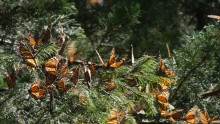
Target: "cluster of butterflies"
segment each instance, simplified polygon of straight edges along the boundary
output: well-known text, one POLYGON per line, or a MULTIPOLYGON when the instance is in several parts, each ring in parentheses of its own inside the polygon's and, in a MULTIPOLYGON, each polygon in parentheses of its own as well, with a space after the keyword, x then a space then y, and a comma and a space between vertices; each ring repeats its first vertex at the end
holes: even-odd
MULTIPOLYGON (((73 85, 76 85, 79 79, 79 72, 83 72, 84 76, 84 79, 89 89, 92 85, 91 84, 92 80, 92 76, 94 76, 96 72, 96 68, 101 66, 90 62, 86 62, 81 60, 74 59, 74 61, 69 62, 65 58, 58 54, 44 62, 41 69, 37 58, 38 48, 42 41, 44 42, 49 40, 51 36, 50 34, 50 30, 48 29, 42 36, 35 40, 29 33, 28 36, 28 42, 24 42, 26 41, 24 39, 20 39, 20 45, 18 48, 19 53, 22 57, 24 61, 23 62, 26 66, 30 67, 38 71, 43 72, 44 76, 44 79, 39 79, 33 83, 32 84, 29 90, 28 90, 31 96, 35 99, 39 99, 43 98, 46 94, 56 89, 60 94, 64 93, 73 87, 73 85), (69 68, 69 64, 72 64, 70 63, 76 64, 77 68, 69 68), (72 82, 71 84, 68 82, 72 82)), ((110 55, 108 62, 102 64, 101 67, 105 69, 114 69, 124 64, 127 58, 126 59, 126 55, 121 61, 117 62, 116 60, 115 53, 115 49, 113 48, 110 55)), ((10 79, 11 76, 6 75, 8 80, 9 85, 14 83, 14 78, 10 79)), ((115 87, 115 85, 106 83, 106 89, 111 89, 115 87)))
POLYGON ((167 68, 167 67, 164 63, 161 56, 160 55, 159 66, 159 71, 164 75, 166 76, 161 77, 158 84, 157 83, 157 88, 151 91, 153 92, 150 92, 154 95, 157 101, 158 105, 158 113, 159 113, 161 117, 165 118, 170 122, 175 122, 179 121, 184 120, 183 123, 186 124, 190 123, 191 124, 202 123, 200 124, 216 123, 220 123, 220 120, 217 120, 211 119, 208 115, 206 108, 204 113, 196 106, 195 106, 192 108, 184 115, 184 110, 182 109, 174 109, 174 107, 168 102, 169 96, 169 86, 172 84, 173 80, 172 78, 175 74, 173 70, 167 68), (168 72, 169 70, 169 74, 168 72))
POLYGON ((51 35, 51 26, 48 26, 47 30, 41 34, 40 35, 37 39, 33 39, 35 38, 29 33, 27 33, 28 37, 28 42, 27 42, 22 38, 19 39, 20 43, 20 45, 16 48, 19 50, 17 50, 19 54, 20 54, 24 61, 22 62, 25 64, 34 69, 36 69, 38 66, 39 62, 36 56, 37 56, 38 52, 38 48, 44 44, 42 43, 48 43, 50 41, 51 35))
POLYGON ((172 111, 173 107, 168 101, 169 97, 169 92, 168 90, 170 85, 172 84, 173 80, 171 77, 173 77, 175 74, 175 72, 167 67, 164 63, 162 58, 160 54, 159 63, 159 70, 162 74, 166 76, 160 77, 160 78, 156 88, 153 90, 151 92, 156 99, 158 103, 158 111, 160 115, 161 116, 168 119, 171 122, 175 122, 175 120, 178 120, 181 116, 183 111, 182 109, 178 110, 173 110, 172 111))

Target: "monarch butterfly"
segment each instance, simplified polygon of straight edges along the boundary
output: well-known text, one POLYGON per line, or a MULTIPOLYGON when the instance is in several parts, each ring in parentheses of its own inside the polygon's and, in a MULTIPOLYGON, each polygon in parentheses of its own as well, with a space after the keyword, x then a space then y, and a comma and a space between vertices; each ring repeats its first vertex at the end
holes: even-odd
POLYGON ((31 54, 31 50, 26 46, 20 46, 19 49, 19 51, 21 55, 24 59, 24 64, 25 64, 31 67, 36 68, 39 62, 38 63, 38 58, 37 60, 32 52, 31 54))
POLYGON ((159 103, 166 107, 169 105, 168 101, 169 93, 167 92, 163 92, 159 94, 156 96, 156 97, 159 103))
POLYGON ((122 59, 122 60, 118 62, 115 62, 109 66, 112 68, 116 68, 124 64, 127 58, 127 55, 125 55, 122 59))
POLYGON ((54 57, 50 59, 44 63, 44 69, 46 72, 50 72, 52 74, 56 75, 56 72, 57 68, 56 70, 59 60, 57 57, 54 57))
POLYGON ((121 111, 116 110, 118 109, 113 109, 111 112, 110 117, 109 115, 107 124, 118 124, 121 123, 119 124, 123 123, 124 119, 125 112, 121 111))
POLYGON ((58 75, 62 69, 63 66, 64 68, 63 67, 63 72, 66 72, 64 71, 65 67, 64 64, 65 66, 65 59, 58 55, 54 57, 45 62, 43 68, 44 66, 44 71, 50 74, 52 74, 56 76, 58 76, 58 75))
POLYGON ((49 85, 53 83, 57 78, 57 74, 56 76, 55 74, 50 72, 46 72, 45 74, 46 80, 46 84, 49 85))
POLYGON ((40 83, 38 82, 36 82, 32 84, 30 89, 28 91, 31 96, 35 99, 37 99, 35 100, 43 98, 44 94, 45 96, 46 90, 45 88, 40 88, 40 83))
POLYGON ((94 76, 96 72, 96 68, 94 63, 91 63, 90 67, 89 68, 91 71, 91 75, 94 76))
POLYGON ((160 58, 159 61, 159 68, 160 72, 161 72, 166 75, 169 76, 167 75, 174 76, 175 74, 176 73, 172 70, 167 68, 167 67, 163 62, 163 60, 160 54, 159 57, 160 58))
POLYGON ((67 69, 67 64, 66 64, 62 66, 60 70, 60 77, 63 77, 67 75, 69 71, 68 67, 67 69))
POLYGON ((158 94, 158 90, 154 89, 151 91, 151 93, 154 97, 158 94))
POLYGON ((40 37, 35 40, 31 34, 28 34, 28 37, 29 43, 33 50, 34 49, 35 49, 38 44, 39 46, 41 42, 41 38, 40 37))
POLYGON ((53 85, 47 85, 47 92, 49 92, 53 91, 56 87, 52 84, 53 85))
POLYGON ((159 89, 160 91, 164 91, 168 89, 170 87, 164 84, 159 84, 159 89))
POLYGON ((108 61, 108 62, 103 65, 105 69, 106 68, 107 68, 114 63, 115 63, 115 48, 113 46, 111 53, 110 52, 110 57, 108 61))
POLYGON ((184 119, 185 117, 186 122, 191 123, 197 123, 208 124, 208 121, 206 117, 201 111, 198 107, 198 106, 195 105, 193 108, 191 108, 185 116, 184 119))
POLYGON ((50 25, 49 24, 45 32, 44 31, 42 35, 41 33, 42 41, 43 42, 48 42, 50 40, 51 36, 51 30, 52 26, 50 25))
POLYGON ((168 111, 162 110, 160 107, 158 111, 160 112, 160 115, 166 118, 169 118, 167 119, 171 122, 176 122, 174 121, 180 119, 180 117, 181 117, 183 113, 183 109, 176 110, 170 111, 168 111))
POLYGON ((116 84, 111 82, 105 82, 104 84, 105 86, 105 90, 109 91, 114 89, 116 86, 116 84))
POLYGON ((65 80, 63 78, 61 79, 56 83, 56 87, 59 93, 63 94, 64 93, 70 89, 72 87, 69 85, 65 85, 65 80))
POLYGON ((34 55, 32 54, 30 49, 29 48, 29 47, 23 45, 19 47, 19 53, 20 53, 23 58, 24 56, 24 59, 34 59, 34 55))
POLYGON ((89 89, 91 86, 91 72, 87 65, 84 63, 84 74, 86 82, 88 86, 89 89))
POLYGON ((72 81, 75 86, 78 81, 79 72, 81 65, 77 65, 79 66, 75 69, 73 69, 73 74, 71 78, 70 77, 71 83, 72 81))
POLYGON ((17 75, 19 71, 19 69, 13 70, 15 69, 13 69, 11 74, 10 75, 8 70, 7 69, 5 73, 7 85, 8 85, 9 89, 13 88, 15 86, 15 82, 17 78, 17 75))
POLYGON ((127 55, 124 56, 120 62, 116 62, 115 53, 115 48, 113 48, 110 55, 109 61, 102 66, 105 68, 110 68, 114 69, 124 64, 127 58, 127 55))

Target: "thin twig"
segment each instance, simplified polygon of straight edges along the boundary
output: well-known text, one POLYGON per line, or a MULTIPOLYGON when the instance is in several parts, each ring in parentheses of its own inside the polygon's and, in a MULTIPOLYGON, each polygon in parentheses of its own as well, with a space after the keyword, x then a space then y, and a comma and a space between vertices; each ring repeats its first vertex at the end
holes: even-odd
POLYGON ((168 58, 172 57, 171 56, 170 49, 168 43, 166 43, 166 45, 168 53, 168 58))
POLYGON ((96 54, 98 55, 99 59, 104 66, 104 62, 98 51, 95 49, 96 54))

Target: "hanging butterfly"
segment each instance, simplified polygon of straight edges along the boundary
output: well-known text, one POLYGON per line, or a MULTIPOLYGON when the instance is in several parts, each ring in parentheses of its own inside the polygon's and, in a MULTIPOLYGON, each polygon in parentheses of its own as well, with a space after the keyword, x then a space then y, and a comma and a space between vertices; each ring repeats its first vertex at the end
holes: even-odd
POLYGON ((53 57, 44 63, 43 68, 45 73, 46 79, 46 84, 49 85, 53 83, 56 79, 60 77, 60 78, 65 75, 66 75, 67 71, 68 73, 67 66, 66 64, 65 66, 65 59, 58 55, 54 57, 53 57))
POLYGON ((157 91, 159 90, 153 89, 151 92, 151 93, 155 98, 159 92, 157 91))
POLYGON ((44 42, 49 42, 49 41, 51 37, 51 32, 52 26, 50 25, 48 25, 46 31, 41 34, 42 40, 42 42, 46 43, 44 42))
POLYGON ((115 109, 111 110, 111 113, 109 117, 108 116, 108 120, 107 124, 123 124, 124 122, 125 116, 125 112, 121 111, 118 110, 114 108, 115 109))
POLYGON ((112 50, 110 54, 110 58, 109 58, 108 62, 103 65, 104 68, 107 68, 114 63, 115 63, 115 48, 112 48, 112 50))
POLYGON ((188 111, 184 117, 184 119, 185 119, 187 123, 197 123, 208 124, 208 121, 206 117, 201 111, 198 107, 198 106, 195 105, 195 106, 188 111))
POLYGON ((33 68, 36 68, 37 67, 39 62, 38 59, 36 59, 34 54, 33 54, 29 48, 29 47, 23 45, 19 47, 19 51, 20 55, 24 58, 24 64, 25 64, 33 68))
POLYGON ((94 76, 95 76, 96 72, 96 68, 94 63, 91 63, 89 68, 91 71, 91 75, 94 76))
POLYGON ((156 97, 159 103, 164 106, 167 107, 169 105, 168 101, 169 93, 167 92, 164 92, 157 94, 156 97))
POLYGON ((46 93, 46 89, 44 88, 40 88, 40 84, 41 83, 37 82, 32 84, 30 89, 28 91, 31 96, 35 99, 37 100, 38 99, 42 99, 46 93))
POLYGON ((45 72, 46 72, 53 75, 58 76, 59 72, 61 71, 63 66, 64 66, 65 62, 65 59, 63 58, 59 55, 58 55, 54 57, 53 57, 44 63, 43 67, 45 72))
POLYGON ((7 69, 5 73, 6 79, 7 84, 9 89, 14 88, 17 77, 17 75, 19 71, 19 69, 14 70, 13 68, 12 73, 9 73, 9 71, 7 69))
POLYGON ((158 110, 161 116, 166 118, 171 122, 175 122, 175 121, 180 119, 183 113, 183 109, 169 111, 167 110, 162 110, 160 107, 158 110))
POLYGON ((73 69, 73 74, 71 78, 70 79, 71 83, 72 81, 74 85, 76 85, 78 81, 79 75, 79 71, 81 66, 80 63, 76 69, 73 69))
POLYGON ((50 85, 54 83, 56 81, 57 77, 57 75, 55 75, 52 73, 47 72, 45 73, 46 83, 45 81, 46 85, 50 85))
POLYGON ((68 74, 69 70, 67 66, 67 64, 65 64, 61 67, 60 72, 59 78, 60 77, 64 77, 68 74))
POLYGON ((47 88, 47 92, 49 92, 49 93, 53 91, 55 91, 53 90, 57 87, 55 85, 51 84, 52 85, 47 85, 46 90, 47 88))
POLYGON ((159 56, 159 71, 168 76, 168 75, 173 76, 175 75, 175 72, 173 70, 169 69, 168 68, 163 62, 163 60, 160 54, 159 56))
POLYGON ((207 110, 205 106, 204 108, 204 115, 206 119, 208 122, 208 123, 213 124, 219 124, 220 122, 220 120, 215 120, 214 118, 210 118, 207 110))
POLYGON ((109 68, 113 69, 117 68, 125 63, 126 59, 127 59, 127 55, 124 56, 120 62, 116 62, 115 53, 115 48, 113 48, 110 55, 109 61, 102 66, 105 68, 109 68))
POLYGON ((91 80, 92 82, 91 76, 91 72, 89 68, 87 67, 89 66, 84 63, 83 67, 84 65, 84 74, 86 82, 88 86, 89 89, 91 86, 91 80))
POLYGON ((33 50, 36 49, 37 46, 40 45, 41 41, 41 38, 39 37, 35 40, 33 36, 32 36, 29 32, 28 37, 29 44, 33 50))
POLYGON ((118 68, 118 67, 123 65, 127 59, 127 55, 125 55, 122 59, 122 60, 118 62, 114 62, 114 63, 110 65, 110 68, 114 68, 112 69, 117 68, 118 68))
POLYGON ((56 83, 56 87, 59 93, 62 94, 69 90, 71 87, 70 85, 65 85, 65 80, 63 78, 61 79, 56 83))

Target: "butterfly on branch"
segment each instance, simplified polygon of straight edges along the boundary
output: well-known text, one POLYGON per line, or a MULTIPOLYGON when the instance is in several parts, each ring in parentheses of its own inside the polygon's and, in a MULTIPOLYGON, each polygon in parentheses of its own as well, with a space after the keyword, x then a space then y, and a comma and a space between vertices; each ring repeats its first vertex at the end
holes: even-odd
POLYGON ((75 86, 77 84, 79 76, 79 71, 81 66, 80 63, 76 69, 72 69, 73 73, 73 74, 70 79, 70 80, 75 86))
POLYGON ((64 78, 60 79, 56 84, 56 87, 59 93, 62 94, 69 90, 71 87, 70 85, 65 85, 65 79, 64 78))
POLYGON ((42 87, 40 87, 40 82, 35 82, 34 84, 33 82, 29 90, 28 91, 31 96, 35 99, 37 100, 38 99, 42 99, 46 93, 47 89, 46 91, 46 88, 42 87))
POLYGON ((168 111, 170 110, 163 110, 163 109, 159 107, 159 109, 158 110, 161 116, 167 118, 170 122, 174 122, 180 119, 183 113, 183 109, 174 110, 168 111))
POLYGON ((117 62, 116 61, 115 52, 115 48, 113 48, 110 54, 110 56, 108 62, 103 65, 104 68, 108 68, 113 69, 117 68, 124 64, 127 59, 127 55, 124 56, 121 61, 117 62))
POLYGON ((65 76, 66 76, 66 75, 68 72, 67 66, 65 58, 64 58, 59 55, 58 55, 54 57, 53 57, 45 62, 43 66, 43 69, 45 73, 46 79, 46 84, 49 85, 53 83, 57 78, 61 78, 65 76))
POLYGON ((208 124, 208 121, 206 117, 198 107, 198 106, 195 105, 195 106, 188 111, 184 117, 185 121, 188 123, 195 123, 208 124))
POLYGON ((20 69, 12 69, 11 74, 8 69, 7 69, 5 73, 6 79, 7 84, 9 89, 14 88, 17 77, 18 72, 19 74, 20 69))
POLYGON ((88 88, 91 88, 91 80, 92 82, 91 75, 92 77, 91 71, 88 66, 88 65, 84 63, 83 68, 84 66, 84 74, 85 80, 88 86, 88 88))
POLYGON ((168 107, 169 103, 168 102, 169 93, 167 92, 160 92, 162 93, 158 93, 156 96, 158 102, 162 105, 166 107, 168 107))
POLYGON ((175 72, 167 67, 163 62, 163 60, 160 54, 159 61, 159 71, 161 72, 167 76, 170 76, 168 75, 173 76, 175 75, 175 72))

